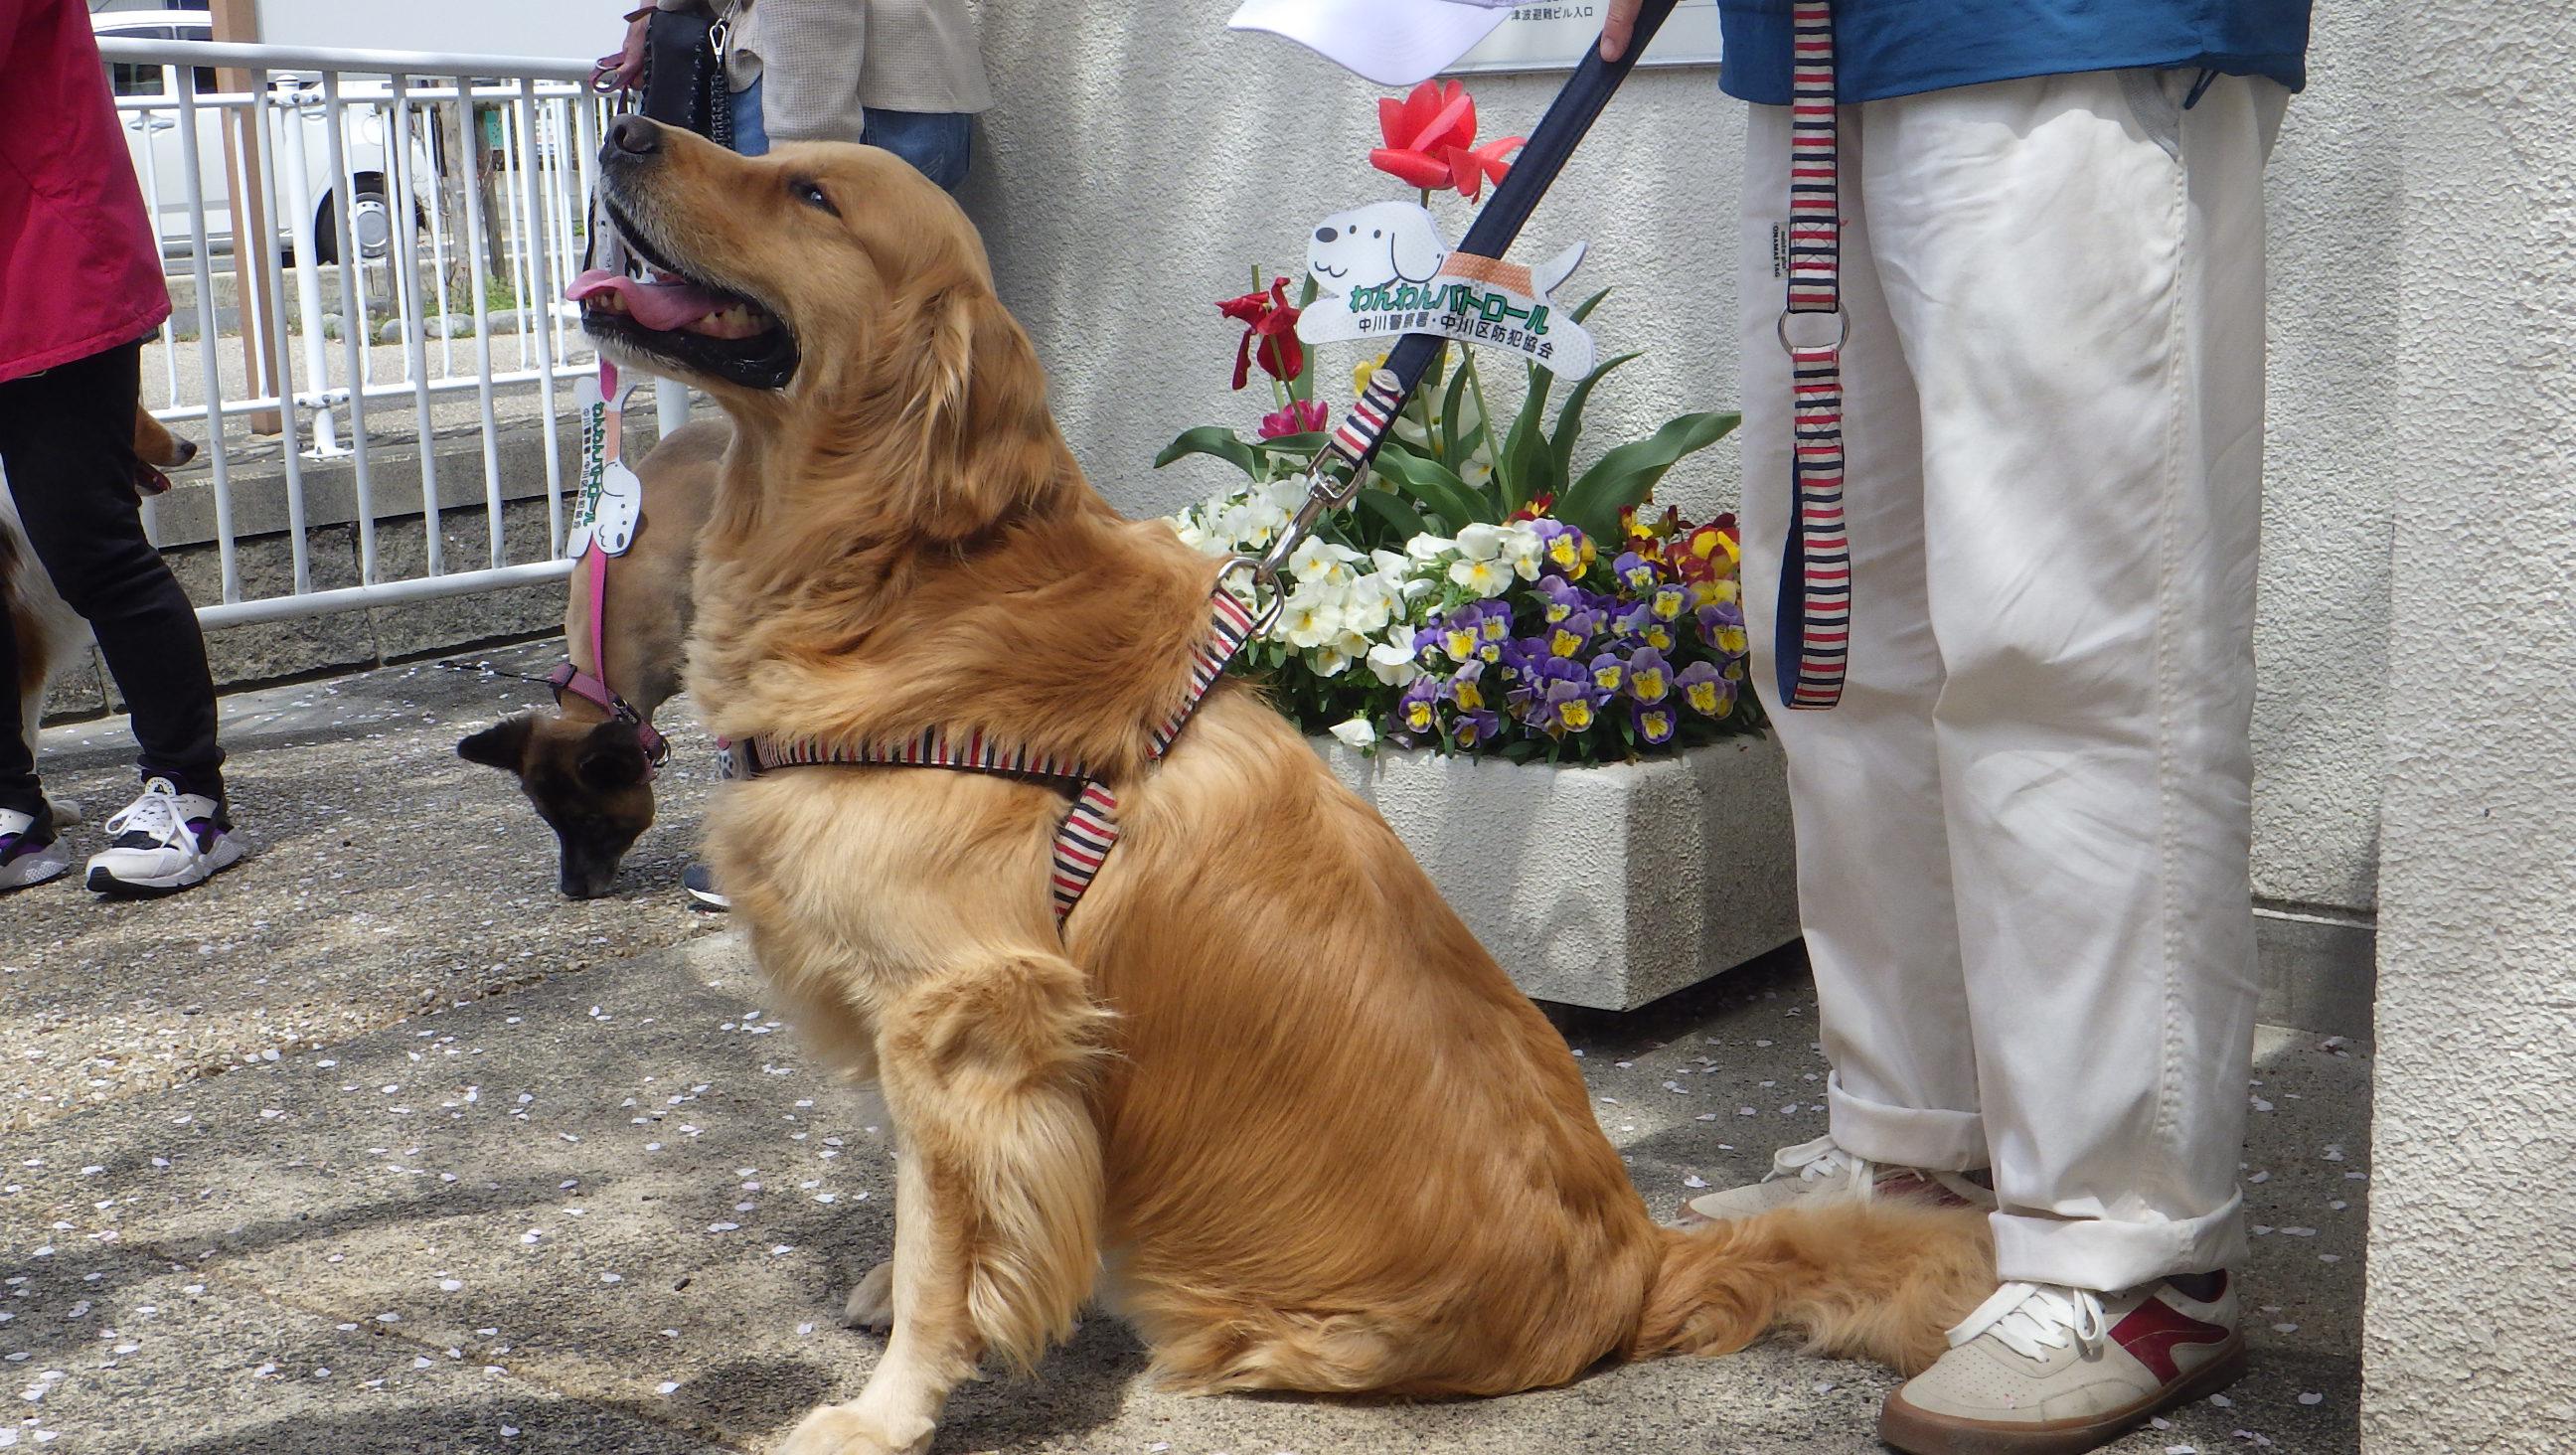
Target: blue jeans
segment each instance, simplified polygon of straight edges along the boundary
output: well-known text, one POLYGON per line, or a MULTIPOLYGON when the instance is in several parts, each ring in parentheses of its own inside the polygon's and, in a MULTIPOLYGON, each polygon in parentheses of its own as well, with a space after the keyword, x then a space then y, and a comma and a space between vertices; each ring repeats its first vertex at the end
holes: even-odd
MULTIPOLYGON (((959 113, 918 113, 867 108, 861 143, 892 151, 943 188, 952 191, 965 179, 971 157, 972 124, 970 115, 959 113)), ((746 156, 764 155, 770 148, 760 103, 762 84, 756 78, 750 87, 732 94, 735 150, 746 156)))

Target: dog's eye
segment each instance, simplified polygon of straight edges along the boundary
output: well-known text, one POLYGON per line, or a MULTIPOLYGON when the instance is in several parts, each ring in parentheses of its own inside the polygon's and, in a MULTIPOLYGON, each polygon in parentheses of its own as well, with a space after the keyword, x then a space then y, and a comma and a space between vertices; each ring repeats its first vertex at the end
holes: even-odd
POLYGON ((798 201, 821 210, 836 217, 841 215, 819 184, 809 179, 796 179, 790 183, 790 192, 798 201))

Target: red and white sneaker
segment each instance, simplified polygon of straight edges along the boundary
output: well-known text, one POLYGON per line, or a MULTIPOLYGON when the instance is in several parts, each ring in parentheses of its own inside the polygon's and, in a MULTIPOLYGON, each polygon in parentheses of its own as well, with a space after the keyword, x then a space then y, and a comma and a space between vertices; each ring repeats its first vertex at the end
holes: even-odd
POLYGON ((1860 1201, 1878 1197, 1896 1197, 1938 1204, 1991 1210, 1997 1205, 1993 1193, 1964 1174, 1872 1162, 1842 1148, 1828 1136, 1776 1151, 1772 1171, 1759 1182, 1708 1193, 1687 1203, 1684 1221, 1718 1221, 1747 1218, 1811 1198, 1860 1201))
POLYGON ((1950 1348, 1929 1368, 1891 1393, 1883 1406, 1879 1430, 1882 1441, 1909 1455, 2075 1455, 2098 1448, 2156 1413, 2220 1390, 2242 1375, 2246 1360, 2232 1275, 2218 1273, 2165 1279, 2115 1294, 2043 1284, 2008 1283, 1949 1333, 1950 1348))

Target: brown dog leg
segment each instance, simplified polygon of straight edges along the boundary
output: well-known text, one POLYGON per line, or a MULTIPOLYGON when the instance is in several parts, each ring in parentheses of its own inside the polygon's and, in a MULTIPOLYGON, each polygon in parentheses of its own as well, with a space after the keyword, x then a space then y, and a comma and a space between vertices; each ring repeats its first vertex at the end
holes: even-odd
POLYGON ((879 1069, 900 1147, 890 1300, 895 1325, 885 1353, 857 1400, 813 1411, 787 1438, 780 1455, 913 1455, 928 1448, 944 1400, 989 1351, 1024 1369, 1069 1329, 1096 1278, 1102 1194, 1099 1140, 1086 1097, 1106 1014, 1091 1003, 1081 972, 1057 956, 1030 953, 953 967, 908 987, 879 1018, 879 1069))

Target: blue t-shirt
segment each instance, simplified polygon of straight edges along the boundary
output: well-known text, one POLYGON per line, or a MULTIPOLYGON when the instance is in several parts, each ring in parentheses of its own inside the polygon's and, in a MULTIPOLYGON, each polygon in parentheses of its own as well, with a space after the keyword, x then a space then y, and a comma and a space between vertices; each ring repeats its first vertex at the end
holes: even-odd
MULTIPOLYGON (((2296 90, 2303 86, 2311 0, 1834 0, 1838 98, 1848 104, 1998 80, 2137 67, 2183 67, 2266 76, 2296 90)), ((1786 104, 1790 98, 1791 0, 1719 0, 1723 40, 1722 88, 1729 94, 1759 104, 1786 104)))

